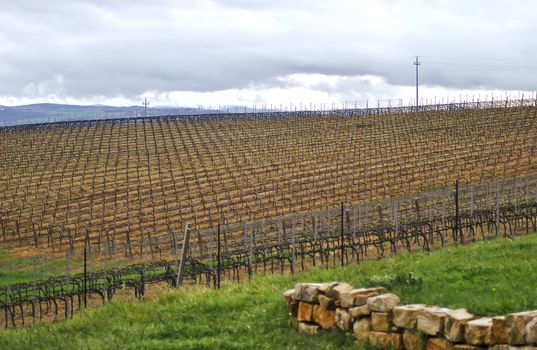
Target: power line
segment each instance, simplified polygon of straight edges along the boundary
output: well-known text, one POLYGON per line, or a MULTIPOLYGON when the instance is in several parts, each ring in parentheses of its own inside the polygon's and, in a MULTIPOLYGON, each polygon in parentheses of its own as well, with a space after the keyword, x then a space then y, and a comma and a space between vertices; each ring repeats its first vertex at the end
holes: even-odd
POLYGON ((435 59, 452 61, 461 62, 472 62, 472 63, 476 61, 481 62, 485 64, 489 63, 498 64, 513 64, 513 65, 517 64, 531 63, 536 62, 537 58, 524 58, 520 59, 508 58, 509 59, 501 58, 477 58, 473 57, 453 56, 437 56, 421 55, 420 58, 435 59))
POLYGON ((428 61, 429 64, 436 65, 441 65, 462 66, 484 67, 499 68, 507 68, 528 69, 537 69, 537 66, 525 65, 513 65, 491 64, 483 64, 469 63, 447 62, 436 62, 432 61, 430 62, 428 61))
POLYGON ((530 64, 535 62, 535 60, 529 59, 505 59, 491 58, 479 59, 477 64, 475 58, 462 57, 434 56, 420 56, 425 57, 429 60, 427 62, 431 64, 442 65, 464 66, 481 67, 504 68, 535 69, 537 69, 537 66, 530 64))

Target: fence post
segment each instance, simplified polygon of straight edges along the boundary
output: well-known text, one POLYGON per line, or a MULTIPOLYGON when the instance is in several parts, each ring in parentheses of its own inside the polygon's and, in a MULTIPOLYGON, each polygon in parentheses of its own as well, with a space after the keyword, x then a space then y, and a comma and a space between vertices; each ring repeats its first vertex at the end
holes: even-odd
POLYGON ((83 289, 84 289, 83 293, 84 308, 87 308, 87 251, 88 237, 86 236, 84 247, 84 255, 83 274, 83 289))
POLYGON ((470 215, 472 218, 473 219, 475 203, 474 190, 474 185, 472 184, 470 188, 470 201, 471 199, 470 208, 470 215))
POLYGON ((446 235, 447 230, 446 225, 445 219, 446 215, 446 197, 445 192, 441 192, 441 223, 442 227, 441 231, 442 239, 444 239, 446 235))
POLYGON ((454 237, 456 242, 458 240, 459 230, 459 181, 460 180, 456 179, 455 184, 455 233, 454 237))
POLYGON ((317 227, 317 215, 312 215, 312 220, 314 237, 314 243, 317 243, 318 228, 317 227))
POLYGON ((104 293, 103 291, 104 297, 104 304, 106 304, 108 300, 108 283, 107 276, 108 254, 110 254, 110 249, 108 241, 105 242, 104 251, 104 293))
POLYGON ((49 254, 45 253, 44 258, 44 267, 45 277, 45 281, 49 282, 48 281, 48 255, 49 254))
POLYGON ((537 180, 535 183, 535 188, 534 199, 537 203, 537 180))
MULTIPOLYGON (((8 270, 7 281, 7 289, 6 302, 6 306, 10 311, 9 307, 9 303, 12 301, 11 290, 11 278, 12 274, 13 264, 11 261, 9 264, 8 270)), ((13 316, 11 318, 13 327, 15 328, 16 326, 13 316)), ((5 326, 6 330, 8 326, 8 320, 7 318, 8 316, 6 312, 6 328, 5 326)))
MULTIPOLYGON (((358 255, 357 255, 355 250, 356 246, 356 233, 357 225, 356 220, 357 214, 357 210, 360 210, 355 205, 352 209, 350 224, 350 230, 352 242, 351 243, 351 250, 353 262, 358 260, 358 255)), ((348 213, 348 208, 347 211, 348 213)))
POLYGON ((181 258, 179 262, 178 272, 177 275, 176 286, 178 287, 182 285, 184 269, 186 255, 188 248, 189 244, 189 240, 191 229, 191 225, 187 224, 185 228, 185 233, 182 251, 181 254, 181 258))
POLYGON ((345 203, 341 202, 341 214, 340 212, 341 218, 341 248, 340 246, 341 252, 341 266, 344 266, 344 261, 345 263, 344 256, 345 251, 344 240, 344 204, 345 203))
POLYGON ((217 233, 217 288, 220 289, 221 275, 221 229, 220 224, 218 224, 217 233))
POLYGON ((500 227, 500 209, 499 211, 500 205, 500 185, 499 181, 496 185, 496 206, 495 211, 496 215, 495 226, 495 233, 496 239, 499 235, 500 227))
POLYGON ((36 268, 36 257, 34 257, 33 260, 33 292, 32 311, 32 321, 34 325, 35 323, 35 300, 37 299, 36 290, 36 281, 37 277, 36 268))
POLYGON ((395 225, 395 231, 394 246, 396 253, 397 251, 397 245, 399 234, 399 202, 397 201, 395 201, 393 205, 393 218, 395 225))
POLYGON ((254 234, 254 223, 252 223, 250 228, 249 243, 249 251, 248 262, 249 264, 248 269, 249 275, 249 279, 251 279, 253 272, 253 254, 254 234))
POLYGON ((296 257, 295 253, 296 245, 295 247, 296 241, 296 226, 295 228, 296 220, 295 222, 296 218, 293 214, 292 219, 291 225, 292 245, 291 250, 292 250, 291 254, 292 252, 291 260, 292 258, 291 265, 291 270, 292 274, 294 274, 296 266, 296 257))
POLYGON ((67 319, 69 316, 69 295, 68 297, 69 291, 69 264, 70 250, 67 250, 66 255, 66 280, 65 299, 65 318, 67 319))

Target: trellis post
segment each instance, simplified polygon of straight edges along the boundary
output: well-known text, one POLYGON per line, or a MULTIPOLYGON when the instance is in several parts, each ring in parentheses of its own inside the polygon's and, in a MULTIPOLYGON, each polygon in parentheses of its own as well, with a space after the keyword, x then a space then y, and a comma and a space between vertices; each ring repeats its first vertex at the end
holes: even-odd
POLYGON ((189 244, 189 240, 191 231, 191 225, 187 224, 185 228, 185 232, 182 251, 177 274, 176 285, 178 287, 182 285, 184 270, 185 261, 189 244))
POLYGON ((340 214, 341 218, 340 222, 341 226, 340 228, 341 232, 341 248, 340 246, 341 252, 341 266, 344 266, 345 261, 344 252, 345 254, 344 235, 344 204, 345 203, 341 202, 341 210, 340 214))
POLYGON ((220 289, 221 277, 221 228, 220 224, 218 224, 217 233, 217 288, 220 289))

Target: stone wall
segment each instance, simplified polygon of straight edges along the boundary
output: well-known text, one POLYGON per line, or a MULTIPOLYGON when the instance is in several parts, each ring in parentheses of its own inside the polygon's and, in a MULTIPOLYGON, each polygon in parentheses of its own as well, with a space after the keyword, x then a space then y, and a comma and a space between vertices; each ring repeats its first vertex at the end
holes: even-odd
POLYGON ((353 334, 358 343, 365 342, 378 345, 382 348, 425 350, 457 349, 464 350, 490 349, 494 350, 529 349, 537 350, 537 311, 529 311, 494 317, 483 317, 472 315, 464 309, 451 309, 420 304, 402 305, 398 296, 387 292, 383 287, 357 289, 346 283, 333 282, 331 283, 299 283, 295 288, 285 292, 284 297, 289 309, 291 324, 301 332, 316 334, 320 331, 334 329, 353 334))

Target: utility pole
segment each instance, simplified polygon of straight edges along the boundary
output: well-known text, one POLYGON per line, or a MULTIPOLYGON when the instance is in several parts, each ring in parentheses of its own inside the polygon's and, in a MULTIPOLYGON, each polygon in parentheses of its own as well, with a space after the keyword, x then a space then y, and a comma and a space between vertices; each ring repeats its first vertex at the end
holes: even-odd
POLYGON ((415 76, 416 92, 416 110, 419 106, 419 67, 421 64, 417 55, 416 58, 413 64, 416 66, 415 70, 416 78, 415 76))
POLYGON ((149 105, 149 101, 148 103, 147 98, 145 98, 143 103, 144 107, 144 118, 146 118, 147 114, 147 106, 149 105))

